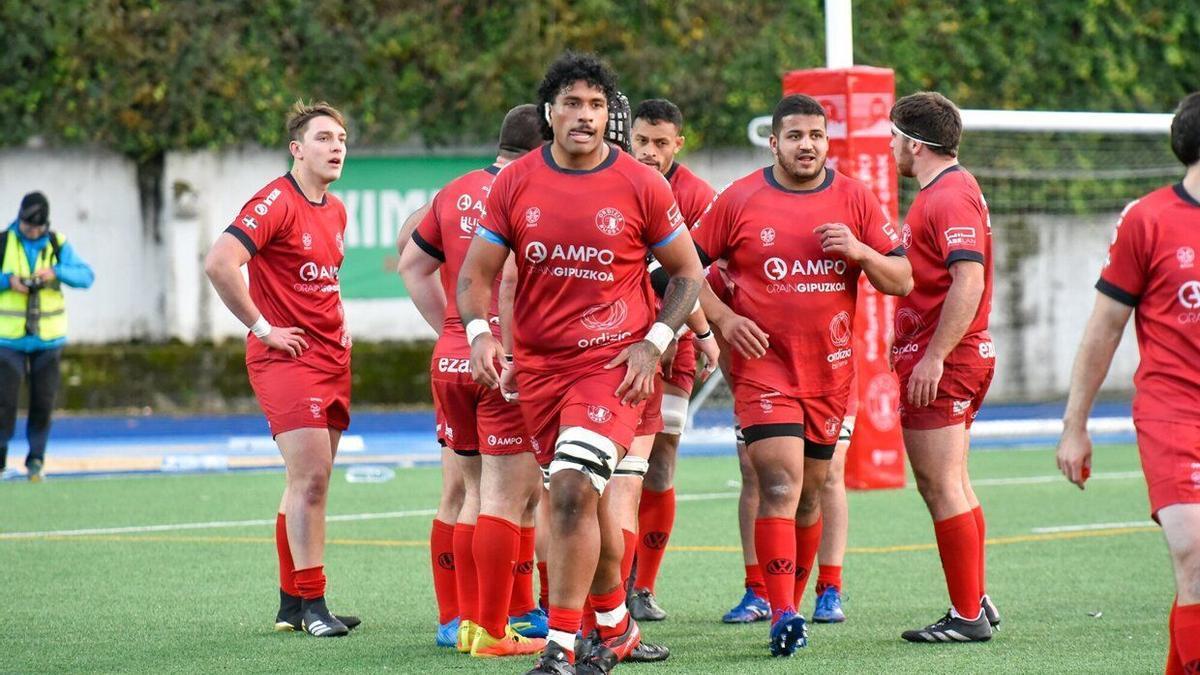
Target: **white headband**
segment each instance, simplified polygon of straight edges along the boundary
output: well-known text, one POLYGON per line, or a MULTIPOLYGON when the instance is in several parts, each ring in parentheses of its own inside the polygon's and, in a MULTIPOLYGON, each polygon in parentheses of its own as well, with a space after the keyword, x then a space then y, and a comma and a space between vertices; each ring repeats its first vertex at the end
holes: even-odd
POLYGON ((893 123, 892 128, 893 131, 911 140, 922 143, 926 145, 938 147, 943 147, 943 144, 932 142, 918 137, 906 132, 893 123))

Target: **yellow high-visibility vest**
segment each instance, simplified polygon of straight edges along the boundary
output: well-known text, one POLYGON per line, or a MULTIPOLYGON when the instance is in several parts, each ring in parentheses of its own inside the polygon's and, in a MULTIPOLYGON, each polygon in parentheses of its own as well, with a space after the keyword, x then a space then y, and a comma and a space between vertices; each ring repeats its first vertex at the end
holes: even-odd
MULTIPOLYGON (((22 279, 30 278, 38 271, 52 267, 57 263, 56 254, 62 247, 66 237, 51 231, 50 236, 55 238, 54 242, 49 242, 39 253, 33 269, 29 269, 29 263, 22 241, 14 230, 4 233, 7 237, 3 259, 0 263, 0 274, 17 276, 22 279)), ((38 291, 41 311, 37 334, 38 338, 48 341, 65 337, 67 332, 67 320, 64 295, 59 283, 55 282, 38 291)), ((26 317, 30 296, 10 289, 0 291, 0 338, 19 339, 26 335, 26 317)))

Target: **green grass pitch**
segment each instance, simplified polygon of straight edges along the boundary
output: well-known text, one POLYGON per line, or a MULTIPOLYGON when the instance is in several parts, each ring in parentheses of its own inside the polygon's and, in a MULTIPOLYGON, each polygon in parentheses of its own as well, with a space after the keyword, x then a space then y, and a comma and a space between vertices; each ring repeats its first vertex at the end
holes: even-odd
MULTIPOLYGON (((899 640, 899 632, 937 619, 948 605, 929 520, 914 489, 851 493, 850 549, 845 564, 847 624, 810 628, 810 646, 787 661, 768 658, 766 625, 725 626, 718 619, 741 595, 742 563, 736 534, 735 458, 683 459, 678 470, 677 493, 702 498, 682 501, 657 590, 669 620, 643 626, 646 638, 669 645, 674 653, 667 663, 621 666, 625 672, 775 673, 1161 672, 1166 648, 1166 615, 1173 595, 1170 568, 1160 532, 1136 522, 1148 520, 1145 490, 1132 446, 1098 448, 1092 482, 1083 494, 1054 475, 1052 450, 975 453, 970 463, 989 522, 989 591, 1001 609, 1005 624, 991 643, 982 645, 910 645, 899 640), (1100 529, 1037 534, 1035 528, 1127 522, 1100 529)), ((281 488, 281 473, 141 477, 0 484, 0 558, 6 627, 0 633, 0 671, 282 672, 353 671, 524 673, 533 660, 479 661, 433 646, 435 616, 427 543, 431 516, 422 514, 330 523, 326 559, 331 607, 362 616, 365 624, 345 639, 326 640, 272 632, 277 582, 271 524, 12 538, 11 533, 272 519, 281 488)), ((333 515, 427 510, 436 504, 440 474, 435 467, 398 471, 395 481, 379 484, 349 484, 335 471, 330 503, 333 515)), ((811 587, 801 612, 811 614, 811 587)))

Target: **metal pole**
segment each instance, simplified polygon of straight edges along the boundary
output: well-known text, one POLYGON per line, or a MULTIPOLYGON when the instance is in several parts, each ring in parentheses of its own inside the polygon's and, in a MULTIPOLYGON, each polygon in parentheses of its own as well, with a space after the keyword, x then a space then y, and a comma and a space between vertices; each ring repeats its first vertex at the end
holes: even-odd
POLYGON ((853 64, 853 33, 851 0, 825 0, 826 44, 826 67, 832 69, 850 68, 853 64))

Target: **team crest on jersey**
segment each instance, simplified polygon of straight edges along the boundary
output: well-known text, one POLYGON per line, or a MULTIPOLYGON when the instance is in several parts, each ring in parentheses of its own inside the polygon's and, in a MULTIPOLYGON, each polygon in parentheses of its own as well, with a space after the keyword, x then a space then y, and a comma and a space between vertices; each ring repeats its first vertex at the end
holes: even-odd
POLYGON ((776 238, 776 233, 773 227, 765 227, 760 232, 760 239, 764 247, 772 246, 776 238))
POLYGON ((910 226, 905 222, 902 229, 902 242, 905 249, 910 249, 912 246, 912 231, 910 226))
POLYGON ((310 233, 306 232, 302 234, 302 243, 304 250, 312 250, 312 237, 310 233))
POLYGON ((537 225, 541 215, 539 207, 530 207, 526 210, 524 218, 527 227, 533 227, 537 225))
POLYGON ((318 397, 312 397, 310 400, 310 412, 314 419, 320 419, 322 415, 321 405, 322 399, 318 397))
POLYGON ((628 308, 624 300, 619 299, 611 303, 594 305, 586 310, 580 319, 581 323, 590 330, 598 332, 608 330, 623 324, 628 314, 628 308))
POLYGON ((596 215, 595 220, 598 229, 603 233, 610 236, 615 236, 620 232, 624 224, 624 217, 620 211, 611 207, 602 208, 596 215))
POLYGON ((834 345, 838 347, 846 347, 850 342, 852 334, 851 319, 848 312, 843 311, 835 315, 831 321, 829 327, 831 340, 834 345))
POLYGON ((769 414, 773 412, 773 402, 768 398, 760 398, 760 405, 761 409, 764 414, 769 414))
POLYGON ((838 418, 830 417, 824 421, 824 429, 827 436, 836 436, 840 430, 842 422, 838 418))
POLYGON ((1188 269, 1193 267, 1195 262, 1195 252, 1193 248, 1186 246, 1184 246, 1177 249, 1176 256, 1178 262, 1182 269, 1188 269))
POLYGON ((608 422, 612 417, 612 413, 606 407, 595 405, 589 405, 587 408, 587 416, 593 423, 602 424, 608 422))
POLYGON ((335 242, 339 253, 344 253, 344 247, 343 236, 340 232, 335 234, 335 242))
POLYGON ((898 310, 895 316, 894 326, 897 339, 904 340, 910 340, 916 336, 925 325, 919 313, 913 309, 905 307, 898 310))

